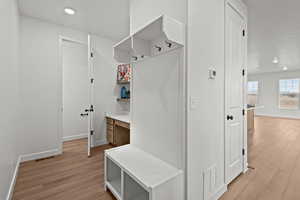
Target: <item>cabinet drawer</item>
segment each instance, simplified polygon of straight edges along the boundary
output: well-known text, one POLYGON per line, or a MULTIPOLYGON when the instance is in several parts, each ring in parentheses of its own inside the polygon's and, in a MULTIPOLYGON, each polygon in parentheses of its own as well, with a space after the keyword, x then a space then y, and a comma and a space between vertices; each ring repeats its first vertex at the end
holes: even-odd
POLYGON ((108 130, 113 131, 114 127, 113 125, 107 123, 107 127, 106 125, 107 129, 107 131, 110 131, 108 130))
POLYGON ((115 124, 115 125, 120 126, 124 128, 130 129, 130 124, 129 124, 125 122, 117 121, 116 119, 115 124))
POLYGON ((106 117, 107 124, 109 124, 113 125, 114 124, 114 120, 108 117, 106 117))
POLYGON ((114 144, 114 134, 112 130, 107 130, 107 139, 108 143, 113 144, 114 144))

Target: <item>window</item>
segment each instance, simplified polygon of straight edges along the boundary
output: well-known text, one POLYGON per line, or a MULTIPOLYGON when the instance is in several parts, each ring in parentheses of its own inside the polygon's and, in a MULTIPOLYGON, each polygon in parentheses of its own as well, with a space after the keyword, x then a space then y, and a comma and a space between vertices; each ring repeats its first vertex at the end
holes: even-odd
POLYGON ((247 103, 250 105, 257 105, 258 103, 258 81, 249 81, 248 84, 248 96, 247 103))
POLYGON ((282 109, 299 109, 299 93, 300 79, 287 79, 285 80, 279 80, 279 108, 282 109))

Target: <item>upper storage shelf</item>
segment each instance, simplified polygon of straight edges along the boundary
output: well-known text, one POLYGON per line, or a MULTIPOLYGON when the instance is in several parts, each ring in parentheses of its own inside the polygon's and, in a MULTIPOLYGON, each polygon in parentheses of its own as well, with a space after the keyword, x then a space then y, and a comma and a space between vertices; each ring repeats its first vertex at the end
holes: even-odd
POLYGON ((185 28, 183 24, 169 17, 162 15, 145 26, 140 29, 136 32, 124 39, 114 46, 114 58, 119 62, 125 63, 136 62, 140 61, 148 57, 155 56, 184 46, 185 40, 185 28))

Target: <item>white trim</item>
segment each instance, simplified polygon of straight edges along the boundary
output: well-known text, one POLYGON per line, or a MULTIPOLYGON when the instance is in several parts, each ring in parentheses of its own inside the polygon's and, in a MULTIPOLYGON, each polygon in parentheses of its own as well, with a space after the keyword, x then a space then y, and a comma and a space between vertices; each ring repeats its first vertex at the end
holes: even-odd
POLYGON ((223 184, 225 185, 223 185, 220 187, 219 188, 214 195, 211 195, 213 196, 209 199, 214 200, 218 200, 226 191, 227 193, 228 188, 227 190, 227 185, 223 184))
POLYGON ((16 182, 19 169, 19 168, 21 161, 21 156, 19 156, 17 161, 13 176, 13 178, 12 178, 8 193, 6 199, 7 200, 11 200, 13 196, 13 193, 16 182))
MULTIPOLYGON (((95 138, 91 135, 91 131, 95 131, 94 129, 93 121, 94 122, 95 105, 93 109, 93 112, 89 112, 88 119, 88 144, 87 148, 88 152, 88 156, 91 156, 91 148, 93 147, 94 143, 93 138, 95 138)), ((87 56, 88 62, 88 76, 89 80, 94 79, 94 74, 93 63, 92 59, 94 58, 91 56, 93 53, 91 43, 91 36, 92 35, 88 34, 88 49, 87 56)), ((89 103, 90 105, 94 105, 94 85, 95 84, 91 83, 88 86, 89 98, 88 96, 89 103)))
MULTIPOLYGON (((280 81, 289 80, 300 80, 299 77, 292 78, 295 76, 291 76, 293 77, 281 78, 281 77, 277 79, 277 105, 279 110, 282 111, 299 111, 300 107, 300 103, 299 101, 300 99, 298 99, 298 103, 297 108, 281 108, 280 99, 281 92, 280 91, 280 81)), ((300 87, 300 82, 299 85, 300 87)), ((298 93, 300 92, 299 90, 298 93)))
POLYGON ((35 153, 23 155, 20 156, 20 159, 21 163, 24 162, 34 160, 45 158, 53 156, 59 155, 61 154, 59 149, 52 149, 54 150, 50 150, 42 152, 35 153))
POLYGON ((78 40, 68 37, 67 37, 60 35, 59 38, 60 40, 69 42, 76 43, 86 46, 89 45, 87 43, 82 41, 78 40))
POLYGON ((24 155, 20 155, 18 158, 15 168, 13 176, 6 199, 7 200, 11 200, 13 196, 14 189, 16 182, 20 165, 23 162, 39 159, 45 158, 53 156, 60 155, 60 150, 58 149, 53 149, 55 150, 51 150, 37 153, 28 154, 24 155))
MULTIPOLYGON (((60 65, 58 72, 59 81, 58 86, 58 101, 60 105, 58 112, 58 136, 60 143, 59 141, 59 146, 58 150, 59 154, 62 154, 63 152, 63 142, 68 140, 64 140, 67 139, 63 137, 63 58, 62 45, 64 41, 66 41, 75 43, 89 47, 87 48, 89 49, 90 47, 89 41, 85 42, 72 38, 59 35, 58 39, 59 41, 59 67, 60 65)), ((90 55, 90 51, 88 50, 87 54, 88 58, 88 63, 89 65, 90 55)), ((88 41, 90 36, 91 35, 88 35, 88 41)), ((89 77, 87 78, 90 78, 90 74, 89 77)))
POLYGON ((247 24, 248 15, 248 12, 247 7, 241 0, 226 0, 226 4, 227 4, 233 8, 243 17, 247 24))
POLYGON ((243 174, 244 172, 244 174, 249 170, 248 165, 249 167, 248 161, 246 164, 247 168, 244 168, 243 174))
POLYGON ((264 117, 264 116, 267 117, 282 118, 293 119, 300 119, 300 117, 288 115, 274 114, 258 113, 260 114, 255 114, 255 116, 259 116, 264 117))
POLYGON ((108 144, 107 140, 105 139, 101 140, 95 140, 93 148, 94 147, 100 146, 108 144))
POLYGON ((59 36, 59 62, 58 79, 59 81, 57 85, 59 87, 57 88, 58 94, 58 100, 59 104, 58 115, 58 130, 59 146, 59 150, 61 155, 63 152, 63 52, 62 48, 63 42, 63 36, 59 36))
POLYGON ((86 138, 88 137, 88 133, 83 133, 85 134, 82 134, 70 136, 63 137, 63 142, 75 140, 86 138))
MULTIPOLYGON (((11 200, 13 195, 14 188, 16 183, 18 173, 20 165, 22 162, 31 161, 33 160, 45 158, 53 156, 60 155, 61 153, 59 149, 55 149, 51 150, 37 153, 28 154, 24 155, 20 155, 18 158, 14 172, 6 199, 7 200, 11 200)), ((94 147, 100 146, 103 145, 108 144, 106 140, 96 140, 95 143, 94 147)), ((87 134, 81 134, 83 135, 72 136, 70 136, 74 138, 77 137, 87 138, 87 134)), ((67 139, 70 139, 69 136, 67 139)), ((63 138, 65 139, 67 138, 63 138)), ((66 140, 68 141, 70 140, 66 140)))

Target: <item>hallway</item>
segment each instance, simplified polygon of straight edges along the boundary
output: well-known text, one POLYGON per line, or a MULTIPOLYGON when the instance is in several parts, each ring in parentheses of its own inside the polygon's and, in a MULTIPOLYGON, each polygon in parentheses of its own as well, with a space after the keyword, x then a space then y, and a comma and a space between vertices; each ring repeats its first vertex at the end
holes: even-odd
POLYGON ((256 117, 255 122, 255 133, 248 137, 249 147, 249 167, 255 169, 249 169, 247 173, 240 176, 229 186, 229 190, 223 196, 220 200, 296 200, 300 199, 300 192, 299 188, 300 180, 300 120, 287 119, 264 117, 256 117))

